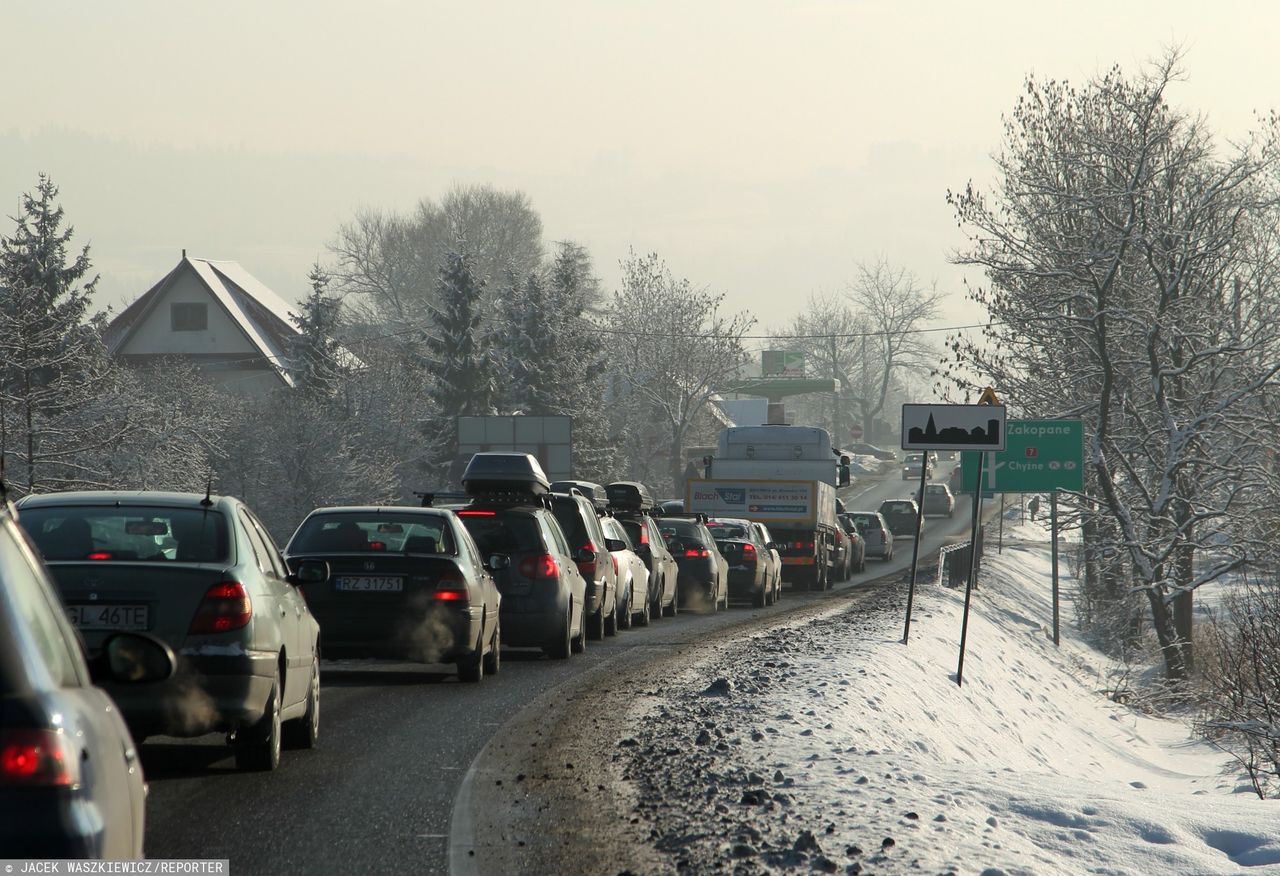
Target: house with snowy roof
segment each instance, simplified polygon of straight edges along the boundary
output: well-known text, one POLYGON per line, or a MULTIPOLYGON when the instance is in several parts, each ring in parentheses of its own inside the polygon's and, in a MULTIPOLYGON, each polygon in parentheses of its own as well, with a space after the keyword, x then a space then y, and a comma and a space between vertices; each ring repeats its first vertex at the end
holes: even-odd
POLYGON ((104 335, 111 356, 126 364, 144 367, 175 359, 191 362, 220 386, 244 395, 260 395, 279 387, 294 387, 289 358, 290 342, 300 333, 292 318, 298 310, 247 272, 238 262, 188 257, 185 250, 178 265, 109 323, 104 335))

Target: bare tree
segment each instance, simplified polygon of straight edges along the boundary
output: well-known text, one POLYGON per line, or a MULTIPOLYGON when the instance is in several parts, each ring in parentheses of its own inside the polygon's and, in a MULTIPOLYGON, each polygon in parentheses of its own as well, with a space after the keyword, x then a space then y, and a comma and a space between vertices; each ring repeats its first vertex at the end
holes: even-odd
POLYGON ((972 187, 949 196, 971 245, 956 261, 984 267, 990 286, 971 295, 992 317, 981 339, 953 338, 958 364, 999 384, 1009 402, 1030 416, 1082 416, 1086 421, 1090 495, 1081 498, 1080 513, 1107 523, 1085 534, 1094 539, 1114 533, 1112 547, 1126 557, 1132 587, 1146 596, 1169 678, 1182 679, 1191 667, 1190 592, 1245 564, 1256 547, 1237 524, 1250 515, 1273 477, 1258 443, 1275 441, 1275 417, 1266 400, 1275 387, 1278 319, 1273 231, 1277 224, 1275 123, 1269 119, 1259 134, 1221 158, 1204 124, 1167 104, 1166 92, 1178 73, 1173 53, 1154 69, 1131 80, 1116 69, 1079 87, 1031 79, 1005 127, 1005 148, 996 161, 1001 183, 989 198, 972 187))
POLYGON ((908 371, 915 370, 922 377, 930 373, 937 354, 918 331, 937 317, 941 294, 932 286, 926 286, 906 269, 892 266, 883 257, 873 263, 859 265, 857 277, 845 291, 854 311, 864 317, 866 331, 853 341, 855 363, 850 372, 849 392, 862 423, 869 427, 883 411, 896 381, 905 378, 908 371))
POLYGON ((665 431, 671 488, 682 484, 684 445, 691 430, 706 413, 712 397, 744 365, 743 337, 755 323, 755 318, 744 312, 728 315, 720 313, 724 297, 696 288, 686 279, 677 279, 656 253, 638 257, 634 253, 622 263, 622 288, 616 293, 605 322, 618 371, 620 403, 635 428, 659 428, 665 431))
POLYGON ((509 270, 521 277, 539 270, 543 261, 542 223, 528 196, 521 192, 500 190, 484 184, 451 188, 438 203, 424 197, 410 216, 399 216, 387 211, 363 210, 341 227, 330 249, 337 261, 331 272, 340 291, 354 293, 347 301, 367 321, 410 325, 420 323, 427 307, 436 302, 438 271, 451 251, 464 249, 471 255, 475 275, 495 289, 509 270))

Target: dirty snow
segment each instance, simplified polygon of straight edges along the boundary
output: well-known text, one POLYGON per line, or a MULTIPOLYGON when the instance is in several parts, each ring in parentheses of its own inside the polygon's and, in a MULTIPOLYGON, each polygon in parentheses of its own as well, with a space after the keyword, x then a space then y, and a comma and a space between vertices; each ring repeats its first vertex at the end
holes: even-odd
MULTIPOLYGON (((1274 801, 1259 801, 1223 754, 1194 738, 1185 723, 1142 715, 1105 697, 1111 664, 1076 636, 1069 604, 1062 608, 1062 648, 1052 645, 1048 537, 1038 525, 1006 526, 1004 554, 989 553, 972 605, 963 687, 954 682, 964 592, 925 585, 918 592, 909 646, 901 645, 905 584, 874 600, 725 646, 675 679, 662 696, 636 701, 632 718, 638 733, 620 746, 628 779, 636 786, 640 816, 652 826, 651 838, 676 868, 698 873, 721 868, 749 874, 797 868, 822 872, 1035 873, 1153 874, 1280 873, 1280 840, 1274 801)), ((1064 565, 1063 595, 1073 587, 1064 565)))

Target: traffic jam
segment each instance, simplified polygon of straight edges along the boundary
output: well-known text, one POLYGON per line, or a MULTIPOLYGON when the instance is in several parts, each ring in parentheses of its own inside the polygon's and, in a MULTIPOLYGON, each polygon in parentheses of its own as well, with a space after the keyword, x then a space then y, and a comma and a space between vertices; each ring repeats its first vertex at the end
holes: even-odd
POLYGON ((763 608, 777 604, 787 590, 824 590, 864 569, 869 560, 890 561, 901 508, 847 511, 835 492, 849 481, 849 460, 822 429, 793 426, 727 427, 704 477, 691 482, 685 498, 660 501, 640 482, 551 481, 534 455, 481 451, 464 467, 460 492, 421 493, 419 506, 328 506, 308 513, 281 551, 252 509, 231 496, 153 492, 68 492, 26 496, 4 514, 0 529, 9 575, 43 594, 36 614, 12 586, 0 593, 0 617, 12 632, 0 644, 4 718, 0 755, 0 845, 9 857, 132 859, 144 855, 146 789, 137 747, 152 737, 192 738, 222 733, 237 770, 267 772, 319 745, 322 667, 332 660, 406 661, 449 668, 467 686, 499 673, 504 655, 565 662, 593 642, 650 626, 684 611, 716 613, 735 605, 763 608), (83 697, 71 697, 62 677, 81 679, 83 697))

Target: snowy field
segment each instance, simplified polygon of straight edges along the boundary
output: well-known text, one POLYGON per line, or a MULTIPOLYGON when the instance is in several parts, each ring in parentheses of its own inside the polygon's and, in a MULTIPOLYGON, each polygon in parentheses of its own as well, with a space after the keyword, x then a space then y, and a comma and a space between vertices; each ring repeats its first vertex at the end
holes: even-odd
POLYGON ((797 868, 833 872, 1204 874, 1280 871, 1280 822, 1275 801, 1260 802, 1224 754, 1193 738, 1186 724, 1144 716, 1104 697, 1111 663, 1074 635, 1070 605, 1062 606, 1062 648, 1052 646, 1048 537, 1038 525, 1006 523, 1004 554, 991 549, 973 599, 963 688, 954 682, 964 592, 925 586, 919 591, 909 646, 901 645, 904 592, 877 610, 834 612, 727 647, 677 678, 667 698, 638 701, 629 776, 646 800, 657 843, 679 868, 766 872, 797 868), (666 755, 660 768, 653 767, 653 754, 666 755))

